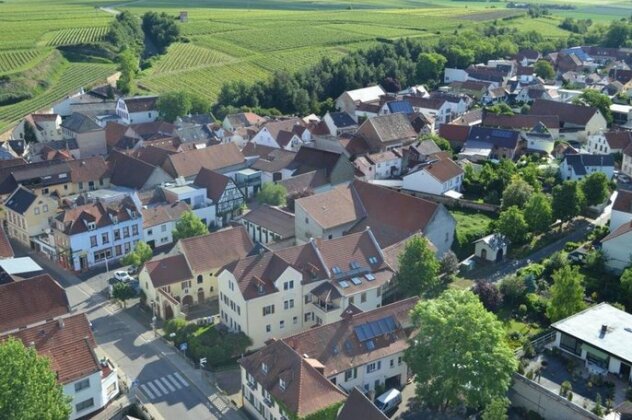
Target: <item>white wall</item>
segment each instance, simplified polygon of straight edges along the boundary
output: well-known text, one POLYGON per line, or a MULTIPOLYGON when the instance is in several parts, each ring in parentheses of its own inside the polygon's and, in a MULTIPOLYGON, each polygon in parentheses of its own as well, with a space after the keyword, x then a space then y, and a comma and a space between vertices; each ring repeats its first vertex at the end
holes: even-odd
POLYGON ((87 415, 104 407, 117 395, 119 391, 116 371, 112 371, 109 376, 102 380, 101 375, 101 370, 88 376, 64 385, 63 390, 64 394, 72 398, 71 405, 71 412, 70 419, 73 420, 87 415), (92 398, 93 405, 77 412, 76 405, 92 398), (89 380, 89 387, 75 391, 75 385, 83 381, 85 379, 89 380), (108 388, 111 391, 108 393, 108 388))
POLYGON ((444 206, 440 205, 435 214, 424 230, 424 235, 434 244, 437 249, 437 256, 440 257, 451 248, 452 243, 454 239, 454 234, 456 226, 456 221, 444 206))
POLYGON ((367 363, 355 366, 355 377, 351 376, 349 380, 345 381, 345 371, 341 372, 328 378, 330 381, 335 379, 335 383, 344 389, 348 392, 352 390, 356 386, 367 391, 375 389, 375 382, 378 381, 380 385, 383 385, 386 379, 399 375, 401 383, 405 384, 408 378, 407 374, 408 370, 407 366, 403 359, 404 351, 386 357, 373 360, 369 363, 375 363, 380 362, 380 368, 369 373, 367 370, 367 363))
POLYGON ((621 235, 610 240, 603 242, 602 249, 607 258, 606 265, 609 269, 617 273, 621 272, 630 265, 632 258, 632 233, 629 233, 621 235))

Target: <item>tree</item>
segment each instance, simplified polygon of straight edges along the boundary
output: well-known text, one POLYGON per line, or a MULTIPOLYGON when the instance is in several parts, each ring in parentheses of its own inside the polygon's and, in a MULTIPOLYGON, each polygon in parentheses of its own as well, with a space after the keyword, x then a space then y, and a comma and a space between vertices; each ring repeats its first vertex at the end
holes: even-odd
POLYGON ((504 277, 500 283, 499 289, 505 299, 513 306, 523 301, 526 294, 527 290, 525 282, 521 277, 514 275, 509 275, 511 276, 504 277))
POLYGON ((459 261, 456 255, 453 251, 449 250, 444 253, 441 259, 440 264, 440 272, 448 275, 452 275, 457 273, 459 269, 459 261))
POLYGON ((165 13, 147 12, 143 15, 142 22, 142 28, 149 39, 151 39, 154 45, 160 53, 164 53, 167 47, 178 39, 180 34, 180 27, 175 23, 174 19, 165 13))
POLYGON ((399 270, 397 274, 397 283, 400 290, 405 296, 418 296, 424 294, 430 294, 434 292, 439 283, 438 275, 440 264, 430 247, 426 239, 420 236, 415 236, 407 242, 403 251, 398 257, 399 266, 399 270))
POLYGON ((507 343, 503 327, 494 314, 487 311, 471 291, 448 289, 437 299, 420 301, 412 311, 412 319, 419 332, 411 341, 405 357, 410 369, 415 376, 417 395, 430 406, 439 408, 442 412, 461 403, 477 409, 488 405, 495 399, 505 395, 511 383, 512 374, 517 367, 517 361, 513 352, 507 343))
POLYGON ((499 232, 507 237, 513 244, 521 244, 525 242, 529 232, 529 228, 522 211, 517 206, 513 206, 501 212, 499 218, 496 222, 496 227, 499 232))
POLYGON ((623 303, 628 311, 632 311, 632 268, 627 268, 622 274, 620 278, 620 294, 622 303, 623 303))
POLYGON ((136 243, 133 251, 123 257, 122 262, 125 265, 131 265, 136 267, 140 267, 146 262, 150 260, 153 256, 153 252, 151 248, 145 241, 140 241, 136 243))
POLYGON ((263 204, 267 204, 275 206, 282 206, 286 204, 287 194, 287 189, 283 185, 274 183, 265 183, 257 195, 256 199, 258 203, 263 204))
POLYGON ((172 233, 174 240, 177 240, 202 235, 208 233, 208 228, 200 218, 196 214, 191 211, 186 211, 176 223, 175 227, 172 233))
POLYGON ((417 72, 417 78, 423 82, 437 82, 441 80, 447 60, 444 56, 438 53, 429 52, 420 54, 417 61, 416 74, 417 72))
POLYGON ((492 283, 484 281, 477 281, 473 289, 472 290, 474 294, 478 296, 479 299, 483 305, 486 309, 493 312, 497 311, 502 304, 502 295, 499 290, 497 286, 492 283))
POLYGON ((436 134, 424 134, 418 138, 421 141, 432 140, 441 150, 450 152, 451 154, 453 151, 452 146, 448 140, 436 134))
POLYGON ((514 114, 513 110, 507 104, 503 102, 504 103, 500 103, 487 107, 487 111, 494 114, 501 115, 506 115, 510 116, 514 114))
POLYGON ((35 131, 35 127, 33 125, 30 121, 25 119, 24 122, 24 139, 26 143, 38 142, 37 141, 37 136, 35 131))
POLYGON ((567 265, 553 273, 553 284, 550 289, 551 297, 547 309, 547 317, 553 322, 566 318, 580 311, 585 308, 584 297, 583 275, 579 271, 579 267, 567 265))
POLYGON ((601 172, 594 172, 584 178, 581 183, 581 186, 587 205, 597 205, 603 203, 609 195, 609 181, 606 175, 601 172))
POLYGON ((172 92, 161 95, 157 102, 157 107, 161 118, 168 122, 174 122, 177 117, 187 115, 191 109, 192 105, 190 95, 185 92, 180 91, 178 92, 172 92))
POLYGON ((533 187, 517 174, 512 177, 511 183, 504 189, 502 196, 502 208, 508 208, 512 206, 516 206, 519 208, 523 208, 534 191, 533 187))
POLYGON ((545 80, 552 80, 555 76, 555 71, 552 65, 548 61, 542 60, 538 60, 534 67, 535 74, 539 77, 545 80))
POLYGON ((510 400, 505 397, 499 397, 493 399, 485 408, 481 416, 482 420, 505 420, 508 418, 507 414, 507 410, 510 404, 510 400))
POLYGON ((562 222, 568 221, 580 214, 584 207, 585 203, 585 198, 583 192, 576 181, 566 181, 559 185, 555 186, 552 191, 552 209, 554 218, 562 220, 562 222))
POLYGON ((530 231, 537 233, 547 232, 552 222, 552 209, 550 200, 544 193, 535 193, 530 197, 525 206, 524 211, 524 216, 530 231))
POLYGON ((112 298, 120 301, 123 305, 123 307, 126 307, 126 301, 134 297, 136 293, 129 283, 123 282, 117 282, 113 287, 112 294, 112 298))
POLYGON ((22 342, 13 338, 10 338, 0 344, 0 397, 0 411, 3 419, 26 419, 31 420, 40 419, 61 420, 70 417, 71 409, 68 398, 64 395, 62 387, 57 381, 55 372, 52 370, 49 358, 38 355, 36 350, 32 347, 25 347, 22 342))
POLYGON ((605 47, 615 48, 619 48, 623 46, 627 43, 629 39, 632 34, 632 29, 629 24, 619 21, 612 21, 606 33, 604 38, 603 43, 605 47))
POLYGON ((189 108, 189 113, 194 114, 208 114, 211 109, 211 102, 206 98, 196 94, 189 94, 191 105, 190 110, 189 108))
POLYGON ((117 57, 118 65, 118 69, 121 73, 121 74, 117 82, 117 88, 124 93, 130 93, 132 90, 132 83, 139 69, 139 59, 132 48, 124 48, 117 57))
POLYGON ((612 123, 613 117, 610 108, 612 101, 607 95, 603 94, 596 90, 592 89, 585 89, 582 94, 573 99, 573 103, 578 104, 584 104, 595 107, 599 110, 606 120, 608 124, 612 123))

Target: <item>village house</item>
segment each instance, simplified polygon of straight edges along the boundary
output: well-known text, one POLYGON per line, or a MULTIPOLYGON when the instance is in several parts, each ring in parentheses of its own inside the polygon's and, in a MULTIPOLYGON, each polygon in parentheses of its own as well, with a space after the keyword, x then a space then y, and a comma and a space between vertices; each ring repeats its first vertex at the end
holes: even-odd
POLYGON ((257 127, 264 123, 266 119, 254 113, 250 112, 243 112, 239 113, 231 114, 226 115, 226 116, 222 122, 222 127, 226 130, 228 130, 233 132, 237 130, 242 128, 257 127))
POLYGON ((192 184, 206 191, 206 197, 211 200, 215 207, 215 219, 207 221, 218 227, 223 226, 241 214, 241 208, 245 202, 244 194, 239 189, 233 180, 227 176, 221 174, 202 167, 192 184))
POLYGON ((406 115, 399 113, 394 113, 371 118, 362 123, 357 131, 356 135, 362 138, 369 146, 372 153, 382 152, 396 148, 406 146, 416 140, 417 135, 406 115))
POLYGON ((407 100, 401 99, 394 100, 390 100, 384 103, 377 114, 381 115, 385 115, 395 113, 402 113, 407 115, 411 114, 415 112, 411 104, 407 100))
POLYGON ((565 156, 560 165, 560 174, 563 180, 571 180, 578 181, 582 179, 586 176, 596 172, 601 172, 605 174, 608 179, 612 179, 614 175, 614 160, 612 155, 596 154, 569 154, 565 156))
POLYGON ((632 320, 632 315, 605 303, 600 303, 553 324, 552 328, 556 332, 554 346, 563 352, 571 355, 575 358, 581 360, 589 371, 604 375, 610 373, 618 376, 627 382, 632 380, 632 341, 629 330, 632 320))
POLYGON ((403 176, 402 188, 406 190, 439 195, 443 195, 450 192, 452 194, 460 192, 464 174, 463 169, 448 157, 442 157, 440 156, 425 163, 422 163, 413 168, 403 176))
POLYGON ((442 124, 448 123, 458 115, 457 106, 446 97, 442 96, 431 96, 427 98, 417 97, 406 97, 404 98, 412 107, 414 111, 434 118, 436 124, 440 126, 442 124))
POLYGON ((158 96, 136 96, 138 97, 119 98, 116 104, 116 113, 124 124, 128 125, 154 121, 159 117, 159 113, 157 107, 158 96))
POLYGON ((62 120, 60 115, 55 113, 45 114, 34 113, 28 115, 16 125, 11 134, 12 139, 24 139, 25 128, 25 124, 30 124, 32 127, 35 134, 36 140, 39 143, 44 143, 57 140, 62 140, 63 136, 61 126, 62 120))
POLYGON ((159 189, 167 202, 173 206, 179 202, 185 203, 194 214, 199 217, 206 226, 214 226, 217 222, 217 204, 207 197, 207 190, 192 183, 185 183, 180 178, 174 183, 169 183, 162 185, 159 189))
POLYGON ((298 243, 308 242, 313 238, 333 239, 371 227, 380 246, 384 248, 408 238, 417 233, 422 233, 437 248, 437 255, 442 256, 452 245, 456 223, 454 219, 443 205, 415 197, 382 187, 355 180, 350 185, 341 185, 327 192, 298 199, 295 203, 296 239, 298 243))
POLYGON ((311 133, 306 127, 304 122, 299 118, 288 118, 290 119, 277 120, 265 122, 257 133, 250 141, 260 145, 292 151, 296 151, 304 144, 310 143, 312 139, 311 133))
POLYGON ((114 185, 130 188, 141 191, 152 189, 159 185, 164 184, 169 182, 173 182, 174 178, 167 173, 163 168, 148 163, 129 155, 116 151, 112 151, 108 159, 111 163, 112 173, 110 181, 114 185))
POLYGON ((268 339, 296 334, 314 326, 328 324, 338 320, 345 309, 351 304, 362 310, 372 310, 382 305, 382 294, 394 275, 370 229, 331 240, 313 240, 305 244, 273 251, 264 252, 226 265, 218 276, 220 296, 220 319, 232 331, 242 331, 253 340, 252 348, 261 348, 268 339))
POLYGON ((247 167, 247 162, 244 156, 234 143, 228 143, 226 144, 218 144, 198 149, 185 150, 181 152, 173 154, 169 154, 165 159, 161 166, 173 179, 181 177, 189 181, 194 179, 203 167, 204 168, 232 177, 237 172, 247 167))
POLYGON ((474 255, 482 260, 492 262, 501 262, 507 255, 508 247, 509 243, 506 237, 500 234, 494 233, 474 241, 475 249, 474 255))
POLYGON ((622 272, 629 266, 632 259, 632 220, 625 222, 612 230, 606 237, 601 240, 602 250, 606 258, 606 266, 609 270, 618 274, 622 272))
POLYGON ((295 176, 315 171, 323 170, 327 180, 331 185, 336 185, 349 182, 354 179, 355 170, 353 165, 343 153, 315 148, 313 147, 303 146, 294 157, 293 161, 286 168, 292 171, 292 176, 295 176))
POLYGON ((632 221, 632 191, 624 189, 617 189, 617 196, 614 201, 612 208, 609 226, 610 231, 614 231, 620 226, 627 222, 632 221))
POLYGON ((254 242, 263 244, 276 243, 286 243, 291 242, 287 245, 294 245, 295 227, 294 214, 288 212, 282 209, 265 204, 248 212, 242 217, 241 222, 245 227, 254 242))
POLYGON ((543 100, 539 99, 534 102, 529 111, 529 115, 553 115, 558 116, 560 123, 560 137, 567 140, 577 140, 583 142, 587 141, 587 138, 606 129, 607 124, 606 120, 598 109, 594 107, 570 104, 555 101, 543 100))
POLYGON ((255 157, 256 161, 249 168, 261 172, 261 184, 280 181, 291 177, 294 170, 288 168, 296 156, 296 152, 289 151, 257 145, 253 143, 247 143, 242 152, 247 159, 255 157))
POLYGON ((423 141, 418 141, 403 150, 403 162, 402 166, 405 168, 412 168, 421 163, 425 163, 432 159, 434 159, 436 154, 440 154, 442 151, 433 140, 421 140, 423 141))
POLYGON ((399 175, 402 171, 402 157, 397 153, 397 149, 382 152, 369 154, 364 157, 360 157, 355 160, 354 163, 358 169, 365 173, 365 180, 378 180, 389 179, 399 175))
POLYGON ((52 227, 58 262, 63 266, 76 271, 82 271, 98 265, 107 264, 116 261, 133 250, 137 242, 143 239, 143 223, 142 214, 138 206, 132 198, 128 196, 122 200, 105 203, 97 201, 62 210, 53 220, 52 227))
MULTIPOLYGON (((370 102, 379 101, 381 97, 385 95, 386 93, 382 87, 378 85, 372 86, 344 92, 336 99, 335 104, 337 111, 346 112, 357 121, 358 119, 356 112, 360 104, 370 102)), ((375 111, 376 116, 379 109, 375 111)))
POLYGON ((357 122, 346 112, 327 112, 323 118, 323 122, 327 127, 330 134, 335 136, 339 136, 346 133, 353 133, 357 130, 358 126, 357 122))
POLYGON ((463 149, 459 153, 459 157, 474 161, 478 161, 490 159, 506 159, 513 160, 519 145, 520 132, 513 130, 496 129, 478 126, 471 128, 463 149))
POLYGON ((354 420, 359 417, 365 420, 388 420, 388 417, 379 409, 376 406, 370 399, 370 395, 368 396, 364 395, 362 391, 356 387, 353 388, 343 406, 339 411, 336 420, 354 420))
POLYGON ((189 205, 185 202, 179 201, 173 204, 169 203, 160 204, 149 206, 145 206, 141 209, 143 221, 143 241, 147 243, 152 249, 170 244, 173 242, 172 232, 177 222, 181 217, 184 212, 190 210, 189 205))
POLYGON ((164 319, 169 319, 186 312, 193 304, 201 304, 209 300, 217 299, 218 293, 218 282, 217 277, 223 266, 248 255, 252 252, 254 245, 245 229, 241 227, 237 227, 194 237, 183 239, 177 242, 175 252, 165 257, 155 258, 145 264, 139 274, 140 289, 146 294, 148 304, 152 306, 155 315, 164 319))
POLYGON ((589 152, 596 154, 611 154, 622 153, 628 146, 632 144, 632 132, 626 131, 609 131, 607 132, 603 132, 597 133, 588 137, 587 148, 589 152))
POLYGON ((107 154, 107 146, 105 134, 105 129, 98 125, 93 119, 86 115, 75 111, 71 116, 64 120, 61 124, 62 134, 64 138, 75 138, 79 148, 81 157, 85 158, 93 156, 103 156, 107 154))
POLYGON ((47 195, 39 195, 32 191, 24 187, 20 186, 14 191, 4 203, 6 225, 8 235, 26 247, 31 249, 33 242, 33 238, 45 233, 49 228, 49 220, 55 215, 58 205, 57 200, 47 195))

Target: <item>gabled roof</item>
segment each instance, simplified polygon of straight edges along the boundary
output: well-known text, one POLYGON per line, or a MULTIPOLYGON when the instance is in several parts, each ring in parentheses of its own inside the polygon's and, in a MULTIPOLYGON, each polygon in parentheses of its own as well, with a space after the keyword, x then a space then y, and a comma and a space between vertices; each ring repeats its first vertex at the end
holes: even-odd
POLYGON ((5 332, 61 316, 70 312, 69 303, 64 289, 48 274, 43 274, 26 280, 0 285, 0 332, 5 332))
POLYGON ((274 139, 278 141, 278 137, 281 131, 285 131, 290 133, 299 135, 300 137, 301 132, 297 131, 298 127, 304 128, 304 123, 302 119, 298 118, 290 118, 286 119, 269 121, 262 125, 262 129, 265 127, 270 134, 274 139))
POLYGON ((351 117, 347 112, 330 112, 329 115, 334 124, 338 128, 343 128, 357 126, 357 124, 351 117))
POLYGON ((614 167, 614 157, 610 155, 575 154, 569 154, 564 157, 564 159, 567 163, 567 165, 573 168, 576 175, 585 175, 588 173, 586 167, 614 167))
POLYGON ((213 145, 200 149, 189 150, 168 156, 162 168, 173 177, 176 178, 180 176, 187 178, 195 175, 203 168, 218 171, 242 164, 244 163, 245 159, 243 155, 234 143, 213 145))
POLYGON ((63 228, 58 230, 67 235, 73 235, 89 231, 89 223, 94 223, 96 229, 115 224, 113 218, 117 218, 117 223, 127 221, 132 219, 132 212, 137 212, 136 203, 127 195, 124 199, 106 204, 100 201, 86 204, 72 208, 68 208, 57 214, 55 219, 63 225, 63 228))
POLYGON ((355 420, 359 419, 366 420, 388 420, 388 417, 383 413, 356 387, 354 387, 341 410, 338 414, 336 420, 355 420))
POLYGON ((427 164, 420 165, 419 169, 414 169, 410 172, 416 172, 417 170, 421 170, 425 171, 440 182, 443 183, 463 174, 464 170, 451 159, 447 158, 445 159, 439 159, 427 164))
POLYGON ((632 132, 628 131, 613 131, 604 133, 604 136, 610 148, 616 150, 620 149, 622 150, 626 148, 632 144, 632 132))
POLYGON ((145 263, 144 267, 147 271, 154 288, 158 288, 187 280, 192 279, 193 275, 187 261, 186 257, 181 254, 177 254, 158 259, 153 259, 145 263))
POLYGON ((9 197, 4 204, 5 207, 19 214, 24 214, 31 206, 38 196, 33 192, 25 187, 19 186, 9 197))
POLYGON ((156 169, 156 167, 141 160, 117 151, 114 151, 109 155, 112 162, 112 168, 111 183, 115 185, 127 187, 139 190, 144 187, 156 169))
POLYGON ((329 183, 325 169, 321 169, 293 176, 284 180, 279 181, 278 184, 282 185, 286 188, 288 195, 309 191, 313 191, 317 188, 324 186, 329 183))
POLYGON ((392 113, 397 113, 412 114, 414 111, 409 101, 403 100, 397 100, 395 101, 391 101, 386 104, 388 109, 392 113))
POLYGON ((174 204, 166 203, 146 208, 142 208, 141 210, 143 218, 143 228, 147 229, 156 226, 169 222, 174 222, 180 219, 184 212, 190 209, 189 205, 185 202, 179 201, 174 204))
POLYGON ((516 149, 520 135, 519 131, 498 129, 482 127, 478 126, 479 127, 472 127, 469 134, 467 141, 481 142, 488 143, 497 147, 501 147, 511 149, 516 149))
POLYGON ((581 126, 587 124, 594 115, 599 112, 595 107, 570 104, 561 102, 539 99, 537 99, 530 108, 529 115, 553 115, 558 116, 561 123, 564 124, 569 123, 579 125, 581 126))
POLYGON ((125 103, 128 111, 129 112, 144 112, 154 110, 156 109, 156 104, 159 96, 139 96, 135 97, 122 98, 125 103))
POLYGON ((347 91, 343 93, 349 96, 352 101, 357 102, 366 102, 376 100, 382 96, 386 94, 382 87, 378 85, 347 91))
POLYGON ((230 123, 233 128, 248 127, 255 126, 265 122, 265 119, 254 113, 250 112, 241 112, 243 113, 230 114, 225 117, 230 123))
POLYGON ((602 242, 606 242, 613 239, 618 237, 629 233, 632 232, 632 221, 628 221, 617 228, 613 231, 609 233, 606 237, 602 239, 602 242))
POLYGON ((363 123, 358 130, 358 134, 365 138, 365 140, 385 144, 392 142, 409 140, 414 139, 417 135, 406 115, 399 113, 394 113, 370 118, 363 123))
POLYGON ((109 166, 102 156, 93 156, 88 158, 73 160, 69 160, 66 162, 70 170, 71 179, 72 183, 95 181, 104 179, 110 177, 110 170, 109 166))
POLYGON ((333 384, 305 359, 283 341, 274 340, 258 351, 241 359, 239 363, 274 399, 281 403, 293 414, 298 418, 303 418, 336 404, 343 402, 347 395, 333 384), (262 367, 264 363, 267 369, 265 373, 262 367), (282 389, 280 380, 284 380, 282 389))
POLYGON ((32 327, 1 337, 0 342, 11 336, 21 341, 26 346, 34 346, 38 353, 51 359, 51 367, 56 374, 59 383, 66 384, 100 371, 101 367, 94 351, 96 344, 87 318, 84 312, 61 319, 50 321, 44 324, 32 327))
POLYGON ((201 168, 194 181, 194 185, 205 188, 207 192, 207 197, 215 203, 219 202, 227 187, 232 180, 228 177, 206 168, 201 168))
POLYGON ((467 140, 470 130, 470 126, 466 125, 442 124, 439 128, 439 135, 449 141, 453 143, 458 143, 462 144, 467 140))
POLYGON ((293 237, 295 234, 295 219, 294 214, 284 211, 278 208, 267 205, 263 205, 243 215, 243 219, 262 227, 281 236, 283 239, 293 237))
POLYGON ((263 156, 256 161, 250 168, 271 173, 278 172, 290 166, 296 156, 295 152, 277 148, 273 148, 269 153, 262 152, 263 156))
POLYGON ((171 155, 177 154, 176 151, 166 149, 161 147, 157 147, 152 145, 144 146, 133 151, 131 155, 135 158, 147 163, 153 166, 162 166, 165 161, 171 155))
POLYGON ((61 125, 64 128, 74 133, 83 133, 87 132, 92 131, 102 130, 102 128, 93 120, 88 116, 84 114, 77 112, 73 112, 70 117, 63 121, 61 125))
POLYGON ((620 189, 619 188, 617 196, 612 206, 612 210, 624 212, 628 213, 632 213, 632 191, 628 190, 620 189))
POLYGON ((229 229, 180 240, 179 245, 182 253, 185 257, 192 271, 199 272, 214 270, 248 255, 252 252, 254 245, 250 237, 243 226, 237 226, 229 229))
POLYGON ((490 112, 484 112, 482 124, 484 126, 508 129, 530 129, 540 122, 550 129, 560 129, 560 124, 559 117, 556 115, 526 115, 522 114, 510 115, 495 114, 490 112))
POLYGON ((330 177, 334 169, 339 161, 346 158, 343 154, 331 151, 319 149, 312 147, 302 146, 294 157, 293 162, 286 167, 293 170, 295 175, 323 169, 326 173, 327 177, 330 177))
POLYGON ((366 212, 361 202, 354 189, 346 185, 341 185, 326 192, 298 199, 295 205, 302 207, 323 229, 328 229, 353 223, 367 216, 366 212))
POLYGON ((337 322, 313 328, 282 340, 299 354, 303 354, 310 358, 315 359, 324 366, 324 377, 330 377, 354 367, 359 367, 371 362, 402 352, 408 348, 408 340, 412 332, 412 323, 410 319, 410 312, 418 301, 418 297, 413 297, 366 312, 359 313, 345 318, 337 322), (376 324, 383 326, 379 330, 371 327, 376 324), (363 331, 369 331, 371 335, 366 335, 363 331))

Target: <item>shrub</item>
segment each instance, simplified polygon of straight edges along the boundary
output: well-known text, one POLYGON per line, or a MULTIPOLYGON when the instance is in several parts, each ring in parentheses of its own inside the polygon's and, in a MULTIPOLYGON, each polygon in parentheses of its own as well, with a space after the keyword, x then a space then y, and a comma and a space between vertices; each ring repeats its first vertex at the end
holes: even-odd
POLYGON ((536 352, 533 345, 530 341, 526 341, 523 346, 524 356, 530 359, 536 356, 536 352))
POLYGON ((600 394, 597 394, 595 401, 595 405, 592 411, 594 414, 600 417, 604 416, 604 411, 602 405, 602 398, 600 394))
POLYGON ((527 313, 527 306, 524 304, 520 304, 518 310, 519 315, 522 317, 524 317, 527 313))
POLYGON ((580 243, 574 242, 570 241, 572 242, 567 242, 564 247, 564 251, 569 252, 570 252, 580 247, 581 245, 580 243))
POLYGON ((482 281, 478 281, 475 285, 472 291, 476 294, 483 305, 488 310, 493 312, 497 311, 502 303, 502 296, 500 292, 496 286, 492 283, 482 281))
POLYGON ((185 319, 179 318, 174 318, 165 322, 163 329, 165 334, 168 338, 173 333, 177 333, 188 325, 185 319))
POLYGON ((560 395, 564 397, 565 397, 569 394, 568 393, 572 391, 572 386, 570 382, 568 381, 563 381, 560 388, 560 395))

